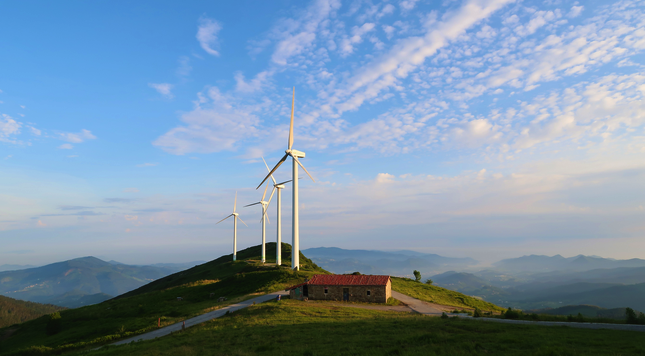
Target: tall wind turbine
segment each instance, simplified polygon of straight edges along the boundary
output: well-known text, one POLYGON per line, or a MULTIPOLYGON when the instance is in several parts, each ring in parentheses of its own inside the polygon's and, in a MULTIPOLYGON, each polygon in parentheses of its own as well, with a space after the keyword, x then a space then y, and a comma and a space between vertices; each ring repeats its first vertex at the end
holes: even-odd
POLYGON ((236 213, 236 210, 237 190, 236 192, 234 204, 234 210, 232 214, 219 221, 216 225, 232 216, 234 217, 234 225, 233 244, 233 261, 236 261, 237 247, 237 219, 238 219, 248 227, 239 216, 239 215, 240 214, 236 213))
POLYGON ((315 183, 314 179, 298 159, 299 158, 305 158, 305 153, 303 152, 292 149, 294 137, 293 132, 295 93, 295 86, 293 90, 291 116, 289 136, 288 139, 288 148, 282 158, 264 179, 256 189, 260 187, 277 169, 290 155, 293 161, 292 170, 293 193, 292 210, 292 269, 299 269, 299 203, 298 170, 298 165, 303 168, 303 169, 315 183))
POLYGON ((268 186, 268 183, 264 191, 262 198, 259 202, 254 203, 244 206, 247 207, 259 204, 263 205, 262 206, 262 215, 261 219, 262 227, 262 263, 264 264, 266 261, 266 239, 265 222, 268 221, 268 217, 266 213, 269 202, 263 200, 265 199, 268 186))
MULTIPOLYGON (((273 187, 272 192, 269 199, 269 205, 275 192, 277 189, 278 194, 277 195, 277 233, 276 256, 276 265, 281 267, 281 190, 284 189, 284 185, 292 180, 284 181, 286 182, 277 183, 272 174, 271 178, 273 182, 273 187)), ((268 171, 271 172, 263 157, 262 159, 268 171)))

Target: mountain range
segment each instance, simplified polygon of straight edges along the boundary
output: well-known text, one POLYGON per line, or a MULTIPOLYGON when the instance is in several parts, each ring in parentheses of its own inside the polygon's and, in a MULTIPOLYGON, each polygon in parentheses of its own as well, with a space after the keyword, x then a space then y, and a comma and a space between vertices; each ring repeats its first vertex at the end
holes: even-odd
POLYGON ((537 273, 540 272, 566 271, 584 271, 596 269, 605 269, 625 267, 631 268, 638 267, 645 267, 645 260, 636 258, 625 260, 618 260, 593 256, 580 255, 572 257, 566 258, 560 255, 551 256, 537 255, 529 255, 516 258, 502 260, 493 264, 494 268, 502 271, 525 272, 537 273))
POLYGON ((40 303, 51 304, 71 308, 98 303, 142 286, 155 280, 184 269, 184 265, 162 267, 154 266, 132 266, 119 263, 106 262, 94 257, 84 257, 39 267, 10 271, 0 272, 0 295, 22 300, 40 303))

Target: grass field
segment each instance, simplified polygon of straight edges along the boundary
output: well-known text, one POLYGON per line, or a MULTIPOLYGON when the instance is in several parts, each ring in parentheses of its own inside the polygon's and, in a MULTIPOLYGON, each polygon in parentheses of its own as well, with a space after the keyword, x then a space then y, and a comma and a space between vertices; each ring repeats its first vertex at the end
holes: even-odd
POLYGON ((457 308, 468 308, 473 309, 478 308, 483 311, 488 311, 499 312, 504 311, 504 309, 488 302, 437 286, 423 284, 407 278, 402 278, 392 277, 392 289, 403 294, 425 301, 442 305, 453 306, 457 308))
POLYGON ((313 303, 285 300, 281 302, 274 301, 252 307, 163 338, 93 351, 91 355, 101 356, 116 355, 286 355, 470 355, 474 354, 513 355, 645 355, 645 345, 642 333, 610 330, 592 330, 524 325, 510 325, 491 323, 470 319, 442 319, 406 313, 384 312, 352 308, 324 307, 313 303))
MULTIPOLYGON (((0 354, 11 354, 32 346, 41 346, 45 353, 53 354, 75 349, 91 347, 156 329, 159 318, 163 327, 241 300, 252 294, 272 292, 300 282, 316 273, 327 273, 301 254, 302 271, 295 272, 286 267, 264 266, 259 262, 260 254, 259 245, 238 252, 238 261, 233 262, 231 255, 226 256, 158 280, 119 297, 102 303, 81 308, 61 311, 63 332, 53 335, 46 335, 47 316, 26 322, 13 329, 12 335, 0 343, 0 354), (216 302, 221 295, 229 299, 224 302, 216 302), (182 297, 183 301, 177 301, 177 297, 182 297), (209 296, 214 293, 214 299, 209 296)), ((267 244, 268 262, 275 261, 275 243, 267 244)), ((283 243, 284 263, 290 264, 290 246, 283 243)), ((0 340, 7 332, 8 328, 0 329, 0 340)))

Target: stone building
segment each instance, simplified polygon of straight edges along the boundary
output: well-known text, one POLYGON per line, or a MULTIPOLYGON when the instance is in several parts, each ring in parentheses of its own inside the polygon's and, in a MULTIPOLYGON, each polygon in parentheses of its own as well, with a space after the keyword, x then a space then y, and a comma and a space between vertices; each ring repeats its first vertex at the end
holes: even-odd
POLYGON ((352 301, 382 303, 386 303, 391 296, 391 281, 389 276, 379 275, 314 275, 311 279, 287 289, 290 293, 290 299, 304 300, 306 299, 317 300, 352 301))

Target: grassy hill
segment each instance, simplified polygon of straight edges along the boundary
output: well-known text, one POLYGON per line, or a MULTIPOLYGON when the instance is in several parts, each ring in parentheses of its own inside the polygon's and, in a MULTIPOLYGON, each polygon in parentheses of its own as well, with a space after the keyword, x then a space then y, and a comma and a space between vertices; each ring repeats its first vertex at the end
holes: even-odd
POLYGON ((480 321, 475 319, 432 318, 416 314, 378 311, 352 308, 332 307, 297 301, 284 300, 264 303, 159 339, 106 348, 90 353, 97 356, 125 355, 134 356, 165 355, 338 355, 495 355, 645 355, 645 347, 642 342, 642 333, 610 330, 593 330, 527 325, 511 325, 480 321))
POLYGON ((439 304, 451 306, 458 308, 469 308, 473 309, 478 308, 484 311, 503 311, 504 309, 488 302, 437 286, 420 283, 408 278, 404 278, 392 277, 392 289, 399 292, 418 299, 429 302, 439 304))
MULTIPOLYGON (((0 354, 17 355, 32 347, 33 353, 54 354, 91 348, 156 329, 159 318, 163 327, 247 298, 251 295, 276 291, 301 282, 314 274, 329 273, 300 253, 301 271, 296 272, 290 269, 291 246, 283 243, 282 250, 285 258, 283 267, 260 263, 260 245, 238 252, 238 261, 233 262, 230 254, 215 260, 157 280, 139 288, 102 303, 81 308, 61 311, 63 330, 55 335, 46 335, 46 317, 23 323, 13 335, 0 343, 0 354), (218 303, 217 298, 223 296, 229 299, 218 303), (179 302, 176 297, 183 297, 179 302)), ((492 304, 435 286, 429 286, 407 279, 393 278, 393 289, 427 301, 463 308, 479 308, 483 310, 502 310, 492 304)), ((275 263, 275 243, 268 243, 267 248, 267 262, 275 263)), ((0 328, 0 339, 4 333, 0 328)))
POLYGON ((0 328, 25 322, 39 317, 43 315, 66 309, 61 307, 53 305, 48 305, 18 300, 2 296, 0 296, 0 328))
POLYGON ((565 316, 572 315, 577 316, 579 313, 585 317, 590 318, 607 318, 621 320, 625 320, 626 316, 626 308, 613 308, 609 309, 591 305, 571 305, 558 308, 539 309, 526 311, 526 313, 531 313, 553 315, 560 315, 565 316))
POLYGON ((176 271, 170 268, 146 266, 133 266, 106 262, 94 257, 84 257, 39 267, 13 271, 0 272, 0 294, 17 299, 41 303, 55 304, 68 307, 76 307, 86 305, 91 301, 99 302, 132 290, 176 271))
MULTIPOLYGON (((276 291, 300 282, 314 274, 327 273, 301 254, 301 271, 296 272, 287 267, 278 267, 274 265, 261 265, 260 260, 260 246, 255 246, 238 252, 238 261, 232 262, 232 255, 223 256, 215 260, 160 279, 113 299, 97 304, 75 309, 61 311, 63 331, 54 335, 46 335, 47 316, 20 325, 19 329, 0 344, 0 354, 11 354, 34 345, 51 348, 51 353, 55 353, 98 345, 156 329, 159 317, 163 325, 169 325, 243 299, 248 295, 276 291), (220 295, 229 298, 224 302, 216 302, 220 295), (183 301, 178 301, 176 297, 182 297, 183 301), (212 292, 216 298, 209 298, 212 292)), ((275 262, 275 243, 268 243, 267 248, 267 263, 275 262)), ((291 245, 283 244, 284 266, 290 266, 291 245)), ((0 329, 0 340, 6 330, 0 329)))

